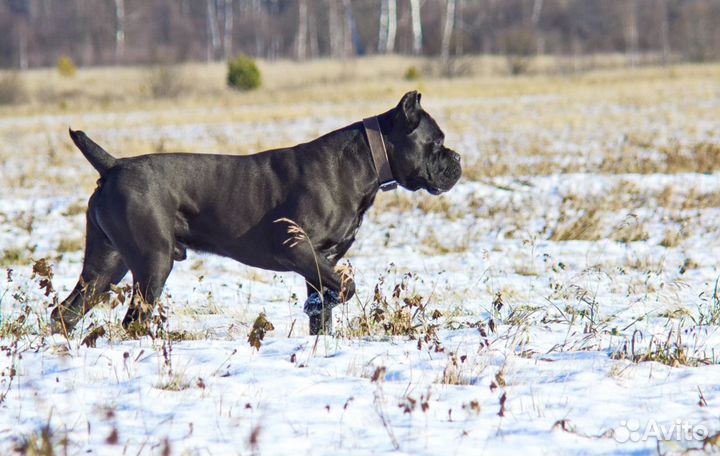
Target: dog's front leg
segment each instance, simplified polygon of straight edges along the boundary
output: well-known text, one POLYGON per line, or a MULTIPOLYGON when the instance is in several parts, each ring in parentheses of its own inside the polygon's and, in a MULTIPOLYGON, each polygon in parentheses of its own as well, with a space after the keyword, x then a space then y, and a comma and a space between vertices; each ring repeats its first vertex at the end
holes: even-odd
POLYGON ((308 283, 307 286, 307 298, 304 304, 303 310, 309 316, 309 331, 310 335, 326 334, 328 335, 332 333, 332 309, 336 306, 343 302, 336 291, 326 288, 322 294, 315 290, 314 286, 308 283))
POLYGON ((317 260, 318 265, 312 270, 306 270, 301 273, 306 280, 308 296, 304 304, 303 310, 309 316, 309 329, 310 335, 324 334, 329 336, 332 332, 332 309, 338 305, 348 301, 355 294, 355 285, 350 277, 342 277, 335 270, 334 266, 324 258, 317 260))
POLYGON ((350 299, 355 294, 355 285, 351 278, 342 276, 335 271, 334 264, 318 253, 307 243, 299 243, 291 247, 286 247, 285 254, 290 269, 304 277, 307 284, 308 297, 304 305, 304 311, 309 317, 311 335, 332 333, 332 308, 350 299))

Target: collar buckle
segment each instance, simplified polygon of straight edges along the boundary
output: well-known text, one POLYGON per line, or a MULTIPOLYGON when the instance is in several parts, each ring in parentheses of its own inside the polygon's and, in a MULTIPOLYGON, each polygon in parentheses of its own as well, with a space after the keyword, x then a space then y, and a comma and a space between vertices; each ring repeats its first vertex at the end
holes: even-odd
POLYGON ((386 191, 390 191, 395 189, 399 186, 398 185, 397 181, 393 180, 381 183, 379 187, 381 191, 386 192, 386 191))

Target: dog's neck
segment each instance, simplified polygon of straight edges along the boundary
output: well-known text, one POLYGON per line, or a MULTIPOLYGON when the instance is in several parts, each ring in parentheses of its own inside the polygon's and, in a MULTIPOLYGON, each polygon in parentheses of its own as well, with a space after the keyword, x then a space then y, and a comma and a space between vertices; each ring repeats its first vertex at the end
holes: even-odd
POLYGON ((388 191, 397 188, 397 182, 393 175, 390 165, 384 139, 378 117, 374 116, 363 119, 363 124, 365 136, 368 144, 378 178, 379 188, 383 191, 388 191))

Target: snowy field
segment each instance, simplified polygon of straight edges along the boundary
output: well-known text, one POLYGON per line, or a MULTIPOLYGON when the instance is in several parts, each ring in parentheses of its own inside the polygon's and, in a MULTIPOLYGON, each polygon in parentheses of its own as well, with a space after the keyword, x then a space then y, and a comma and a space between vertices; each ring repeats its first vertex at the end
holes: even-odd
POLYGON ((48 305, 68 294, 81 270, 85 205, 98 176, 67 138, 66 127, 81 128, 119 157, 154 151, 246 152, 301 142, 393 106, 408 85, 344 101, 232 99, 146 103, 134 108, 121 104, 86 110, 72 106, 0 110, 0 374, 0 454, 56 455, 329 455, 690 454, 719 450, 720 426, 720 66, 591 73, 564 78, 466 79, 421 82, 424 106, 446 131, 446 143, 464 156, 465 176, 451 192, 439 197, 399 190, 377 197, 347 258, 355 271, 359 295, 336 313, 335 336, 310 337, 302 308, 305 286, 300 276, 256 270, 226 259, 193 253, 175 266, 162 299, 167 322, 154 327, 154 336, 130 340, 119 327, 128 277, 70 338, 48 335, 48 305), (247 340, 261 311, 272 325, 257 350, 247 340), (48 277, 40 258, 52 267, 51 290, 39 286, 48 277), (101 326, 105 336, 86 338, 101 326))

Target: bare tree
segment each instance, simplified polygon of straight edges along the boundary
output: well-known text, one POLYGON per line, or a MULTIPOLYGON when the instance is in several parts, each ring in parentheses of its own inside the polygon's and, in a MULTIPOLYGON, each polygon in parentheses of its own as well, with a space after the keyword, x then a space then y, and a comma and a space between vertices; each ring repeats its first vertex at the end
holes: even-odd
POLYGON ((7 36, 15 38, 10 40, 17 48, 12 50, 13 56, 18 59, 12 64, 17 64, 20 69, 27 69, 30 63, 29 50, 29 42, 32 38, 34 27, 33 9, 31 2, 26 0, 26 1, 7 2, 12 11, 14 12, 13 19, 8 30, 3 30, 3 39, 0 41, 5 42, 7 36))
POLYGON ((636 0, 626 0, 626 53, 628 56, 630 65, 634 67, 637 63, 638 44, 639 40, 637 14, 637 4, 636 0))
POLYGON ((207 8, 207 33, 208 37, 207 46, 207 54, 206 59, 210 61, 215 59, 217 55, 217 51, 219 47, 219 41, 216 12, 215 0, 206 0, 207 8))
POLYGON ((265 37, 263 32, 266 25, 266 18, 262 11, 260 0, 245 0, 250 3, 251 16, 253 17, 255 44, 255 53, 258 57, 262 55, 265 47, 265 37))
POLYGON ((658 9, 658 13, 660 17, 660 30, 661 52, 663 65, 667 65, 669 61, 670 48, 669 35, 669 26, 668 9, 667 0, 659 0, 658 9))
POLYGON ((377 47, 378 53, 385 53, 387 49, 388 23, 389 18, 388 15, 388 0, 381 0, 380 8, 380 12, 378 32, 378 42, 377 47))
POLYGON ((309 43, 309 55, 311 58, 318 57, 320 52, 319 47, 319 33, 315 14, 310 14, 308 18, 308 34, 310 38, 309 43))
POLYGON ((296 37, 297 43, 296 58, 303 61, 306 57, 307 51, 308 17, 307 6, 307 0, 298 0, 298 29, 296 37))
POLYGON ((336 0, 329 0, 328 3, 329 8, 328 13, 328 20, 330 52, 331 57, 336 58, 343 57, 344 52, 343 21, 336 0))
POLYGON ((386 48, 385 51, 388 53, 393 53, 395 48, 396 35, 397 27, 397 0, 388 0, 388 20, 386 48))
POLYGON ((28 68, 28 62, 27 41, 28 33, 26 25, 22 25, 19 29, 18 35, 18 65, 21 70, 24 70, 28 68))
POLYGON ((232 49, 233 27, 233 0, 225 0, 224 7, 224 38, 223 47, 226 61, 232 57, 232 49))
POLYGON ((456 0, 446 0, 445 20, 442 31, 441 44, 441 60, 445 67, 449 60, 450 46, 451 40, 455 24, 455 14, 456 0))
POLYGON ((383 54, 395 52, 394 51, 397 27, 397 0, 382 0, 381 2, 380 21, 378 31, 378 52, 383 54))
POLYGON ((114 0, 115 8, 116 25, 115 30, 115 57, 116 63, 121 61, 124 56, 125 44, 125 4, 124 0, 114 0))
POLYGON ((536 27, 539 21, 543 5, 543 0, 534 0, 532 13, 531 16, 531 24, 536 27))
POLYGON ((544 53, 545 42, 542 34, 537 32, 543 6, 543 0, 534 0, 532 13, 530 18, 530 22, 535 36, 537 51, 540 53, 544 53))
POLYGON ((456 0, 455 15, 454 24, 455 40, 455 55, 462 55, 464 51, 463 46, 463 41, 461 33, 463 30, 463 23, 464 19, 463 15, 464 7, 464 0, 456 0))
POLYGON ((422 26, 420 6, 420 0, 410 0, 411 18, 413 41, 412 50, 414 54, 422 54, 422 26))
POLYGON ((186 16, 190 14, 190 9, 189 0, 180 0, 179 2, 180 8, 180 12, 182 15, 186 15, 186 16))
POLYGON ((346 55, 354 54, 354 51, 358 51, 362 48, 362 44, 359 33, 357 29, 357 25, 350 0, 342 0, 345 13, 345 27, 344 36, 346 41, 345 50, 346 55))
POLYGON ((643 51, 656 52, 666 64, 675 56, 696 60, 720 58, 720 16, 720 0, 298 0, 46 0, 0 0, 0 66, 27 67, 52 64, 59 55, 66 54, 83 65, 142 63, 166 56, 194 60, 212 60, 232 57, 233 52, 241 49, 261 58, 294 57, 305 59, 326 55, 339 58, 363 52, 363 40, 369 40, 378 53, 404 52, 438 54, 447 65, 455 54, 508 52, 508 37, 517 39, 524 49, 515 48, 515 55, 530 55, 527 49, 538 50, 531 53, 575 54, 625 52, 628 64, 636 65, 643 51))

